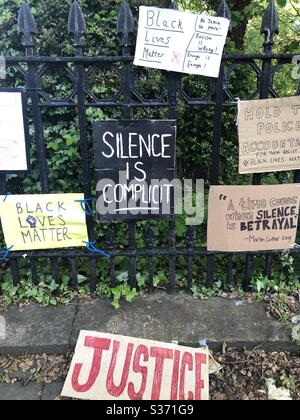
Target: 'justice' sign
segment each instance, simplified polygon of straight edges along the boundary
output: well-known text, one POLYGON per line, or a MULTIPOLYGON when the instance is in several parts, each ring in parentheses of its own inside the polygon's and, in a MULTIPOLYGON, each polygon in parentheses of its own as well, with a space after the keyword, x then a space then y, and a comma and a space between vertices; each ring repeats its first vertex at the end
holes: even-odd
POLYGON ((208 350, 183 347, 170 344, 108 334, 83 331, 80 334, 75 353, 62 395, 76 398, 97 400, 208 400, 208 350))

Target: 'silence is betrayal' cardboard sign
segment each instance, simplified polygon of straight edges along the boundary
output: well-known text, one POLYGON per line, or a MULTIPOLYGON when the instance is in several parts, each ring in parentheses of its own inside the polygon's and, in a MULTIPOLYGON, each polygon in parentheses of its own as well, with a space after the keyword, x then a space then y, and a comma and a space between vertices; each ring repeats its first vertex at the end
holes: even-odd
POLYGON ((300 196, 300 184, 290 184, 286 185, 240 186, 211 186, 209 197, 208 238, 208 250, 232 252, 266 250, 290 249, 294 246, 296 237, 300 196))
POLYGON ((258 173, 300 169, 300 96, 284 98, 248 101, 242 101, 238 103, 239 111, 238 121, 239 143, 240 156, 239 163, 239 171, 241 174, 252 173, 258 173))

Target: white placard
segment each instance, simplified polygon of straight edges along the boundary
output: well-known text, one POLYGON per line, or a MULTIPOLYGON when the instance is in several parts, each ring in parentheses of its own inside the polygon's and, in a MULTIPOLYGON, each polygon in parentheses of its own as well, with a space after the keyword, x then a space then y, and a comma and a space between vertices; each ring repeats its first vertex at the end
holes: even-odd
POLYGON ((134 65, 154 68, 177 72, 200 75, 217 78, 219 75, 221 60, 230 22, 227 18, 214 17, 206 15, 198 15, 188 12, 184 12, 176 10, 141 6, 140 10, 137 42, 134 65))
POLYGON ((209 400, 209 353, 207 348, 192 348, 148 340, 90 331, 81 331, 68 375, 62 392, 62 396, 91 400, 182 400, 209 400))
POLYGON ((0 92, 0 171, 24 171, 28 170, 26 147, 23 110, 22 101, 22 92, 0 92))

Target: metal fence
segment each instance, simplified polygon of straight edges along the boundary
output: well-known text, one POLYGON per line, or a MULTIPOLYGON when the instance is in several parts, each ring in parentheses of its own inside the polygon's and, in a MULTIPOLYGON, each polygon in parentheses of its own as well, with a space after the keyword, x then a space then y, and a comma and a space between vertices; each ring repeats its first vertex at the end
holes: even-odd
MULTIPOLYGON (((169 118, 176 119, 179 101, 191 107, 213 108, 214 112, 210 179, 206 181, 211 185, 217 185, 220 180, 220 155, 222 140, 223 110, 228 107, 236 107, 236 99, 230 88, 231 79, 236 68, 248 66, 255 75, 256 81, 256 89, 247 99, 275 97, 279 96, 273 88, 274 77, 283 67, 292 63, 293 54, 273 54, 274 36, 279 32, 278 19, 273 1, 270 2, 263 17, 262 32, 265 37, 262 53, 248 55, 244 54, 229 55, 224 52, 219 78, 210 80, 211 88, 203 97, 194 98, 190 96, 181 83, 182 75, 170 72, 163 72, 165 79, 165 89, 159 98, 145 98, 139 93, 134 80, 132 49, 132 35, 134 21, 128 4, 124 1, 121 7, 118 24, 118 31, 122 36, 123 52, 121 56, 84 56, 83 40, 86 29, 85 20, 78 3, 73 1, 69 18, 69 32, 74 35, 74 57, 36 56, 32 34, 37 34, 37 28, 27 3, 22 3, 19 14, 18 25, 24 41, 25 55, 18 57, 6 57, 6 66, 15 70, 24 81, 24 85, 28 93, 28 104, 34 127, 34 134, 41 186, 41 193, 50 193, 49 184, 49 169, 47 165, 43 115, 43 109, 77 109, 80 138, 80 151, 83 177, 82 188, 86 198, 92 197, 93 183, 90 168, 90 138, 88 130, 89 119, 86 112, 90 108, 110 109, 115 107, 122 108, 124 119, 132 119, 133 110, 141 108, 168 110, 169 118), (93 94, 89 87, 89 76, 95 67, 103 69, 113 69, 119 78, 119 88, 112 98, 100 98, 93 94), (70 95, 64 99, 50 97, 44 89, 41 80, 43 74, 57 68, 66 70, 73 87, 70 95)), ((153 279, 156 271, 155 258, 162 257, 168 259, 168 290, 173 293, 176 289, 176 271, 178 258, 185 258, 187 273, 187 288, 193 285, 193 269, 199 256, 206 260, 206 286, 214 286, 216 269, 216 257, 221 254, 226 261, 227 271, 226 279, 228 284, 233 283, 235 254, 209 253, 205 247, 196 247, 195 228, 187 226, 186 247, 177 247, 175 221, 168 222, 168 247, 155 247, 152 227, 145 230, 145 248, 137 248, 135 221, 128 221, 128 248, 120 248, 116 242, 113 228, 109 227, 106 245, 100 243, 95 235, 95 219, 87 217, 89 239, 108 251, 112 256, 109 261, 109 274, 112 286, 116 285, 116 257, 127 257, 130 286, 137 287, 137 259, 142 257, 147 260, 147 272, 149 288, 153 289, 153 279)), ((27 265, 34 283, 39 283, 39 261, 46 258, 51 264, 51 274, 56 283, 60 282, 60 264, 68 265, 73 287, 77 285, 79 259, 87 259, 89 266, 90 289, 95 290, 97 283, 101 281, 97 271, 100 257, 84 249, 55 250, 27 251, 25 261, 23 257, 24 252, 11 252, 2 271, 10 268, 14 284, 20 281, 20 263, 27 265)), ((241 254, 244 259, 244 286, 248 288, 252 276, 254 259, 260 254, 265 260, 265 274, 271 276, 273 259, 280 251, 241 254)), ((221 2, 217 15, 232 18, 225 0, 221 2)), ((7 182, 5 175, 0 175, 0 193, 5 195, 7 182)), ((261 184, 263 174, 256 174, 253 178, 253 185, 261 184)), ((294 171, 294 182, 300 182, 300 171, 294 171)), ((293 254, 299 253, 299 247, 289 251, 293 254)))

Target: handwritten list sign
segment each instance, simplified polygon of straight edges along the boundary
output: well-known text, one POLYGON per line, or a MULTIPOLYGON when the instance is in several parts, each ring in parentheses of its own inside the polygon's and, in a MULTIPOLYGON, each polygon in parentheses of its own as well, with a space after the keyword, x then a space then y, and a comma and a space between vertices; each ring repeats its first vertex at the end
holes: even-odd
POLYGON ((141 6, 140 11, 137 43, 134 63, 135 65, 191 74, 202 75, 217 78, 219 74, 220 65, 230 23, 228 19, 203 15, 198 15, 191 13, 182 11, 141 6))
POLYGON ((283 185, 237 186, 211 186, 209 197, 208 238, 208 251, 225 251, 229 252, 288 249, 293 248, 296 238, 300 196, 300 184, 289 184, 283 185))
POLYGON ((239 163, 239 171, 241 174, 252 173, 258 173, 300 169, 300 96, 283 98, 248 101, 241 101, 238 103, 239 111, 238 123, 240 156, 239 163))
POLYGON ((5 173, 24 172, 28 170, 29 162, 28 138, 29 136, 28 131, 26 105, 25 95, 25 91, 21 89, 0 89, 0 172, 5 173))

